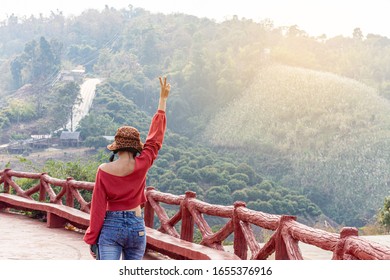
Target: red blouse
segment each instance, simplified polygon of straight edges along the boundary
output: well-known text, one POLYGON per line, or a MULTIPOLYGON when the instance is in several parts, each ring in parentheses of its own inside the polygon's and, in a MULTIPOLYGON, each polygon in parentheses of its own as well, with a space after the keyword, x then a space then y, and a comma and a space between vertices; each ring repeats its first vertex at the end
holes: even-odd
POLYGON ((145 142, 144 147, 140 155, 135 158, 135 166, 133 172, 125 176, 118 176, 105 172, 99 168, 97 172, 92 198, 90 216, 90 224, 84 236, 84 241, 88 244, 96 244, 100 231, 103 225, 106 211, 118 211, 132 209, 145 202, 146 202, 145 190, 146 184, 146 176, 149 169, 152 165, 157 156, 158 152, 162 145, 166 126, 166 116, 164 111, 158 110, 152 120, 147 138, 145 142))

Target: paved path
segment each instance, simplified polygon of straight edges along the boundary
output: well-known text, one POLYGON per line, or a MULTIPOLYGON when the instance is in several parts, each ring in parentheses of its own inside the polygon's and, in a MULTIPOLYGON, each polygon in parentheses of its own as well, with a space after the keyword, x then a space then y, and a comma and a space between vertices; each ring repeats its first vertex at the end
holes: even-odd
MULTIPOLYGON (((83 233, 59 228, 55 229, 51 228, 47 228, 45 223, 22 215, 4 212, 0 212, 0 260, 11 260, 15 259, 20 260, 91 260, 88 246, 82 241, 83 233)), ((330 260, 332 257, 332 253, 304 243, 299 244, 304 259, 309 260, 330 260)), ((379 236, 362 236, 362 237, 386 246, 390 247, 390 235, 383 235, 379 236)), ((149 252, 145 256, 144 260, 167 259, 163 256, 154 252, 149 252)), ((228 252, 233 248, 226 247, 228 252)))
MULTIPOLYGON (((82 240, 83 233, 60 228, 47 228, 46 223, 22 215, 0 211, 0 260, 93 260, 89 253, 89 246, 82 240)), ((164 258, 155 252, 149 252, 144 259, 150 260, 164 258)))
POLYGON ((102 81, 99 79, 95 79, 97 78, 91 79, 93 78, 89 79, 86 79, 84 83, 81 85, 80 90, 80 96, 82 99, 81 103, 77 105, 74 109, 72 121, 74 123, 69 122, 65 127, 71 131, 75 131, 78 125, 82 118, 88 114, 89 110, 92 105, 93 100, 95 96, 96 86, 102 81))

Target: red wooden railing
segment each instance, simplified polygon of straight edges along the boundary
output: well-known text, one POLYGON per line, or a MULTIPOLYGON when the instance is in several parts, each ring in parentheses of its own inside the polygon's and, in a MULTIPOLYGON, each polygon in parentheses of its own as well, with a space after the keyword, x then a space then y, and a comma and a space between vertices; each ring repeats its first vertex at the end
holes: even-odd
POLYGON ((5 169, 0 172, 0 184, 4 184, 4 193, 11 193, 11 186, 14 190, 16 195, 26 198, 33 199, 32 194, 39 193, 39 201, 44 202, 46 201, 51 203, 63 205, 62 199, 65 198, 65 205, 73 208, 75 205, 75 199, 79 203, 81 211, 89 213, 90 207, 90 202, 86 202, 84 198, 80 194, 79 190, 87 190, 92 191, 94 187, 94 183, 91 182, 77 181, 70 177, 65 180, 58 179, 51 177, 46 173, 35 173, 14 171, 10 169, 5 169), (11 177, 34 179, 32 180, 40 180, 36 185, 24 191, 11 177), (52 187, 59 187, 60 191, 56 193, 52 187))
MULTIPOLYGON (((219 250, 224 250, 223 242, 232 234, 234 254, 243 259, 248 259, 248 248, 250 252, 250 258, 255 260, 266 259, 274 253, 277 260, 303 260, 299 245, 299 241, 325 250, 333 252, 332 260, 350 260, 354 259, 371 260, 390 260, 390 248, 386 246, 358 237, 358 229, 347 227, 342 229, 340 234, 330 233, 323 230, 312 228, 297 222, 295 216, 274 215, 248 209, 244 202, 237 202, 232 206, 213 205, 197 200, 195 192, 188 192, 184 195, 178 196, 157 191, 152 187, 148 187, 146 192, 147 198, 144 208, 145 225, 153 229, 155 217, 159 220, 160 227, 158 231, 193 243, 195 226, 199 229, 202 237, 201 244, 205 246, 219 250), (206 220, 204 215, 224 218, 228 220, 224 226, 217 232, 213 232, 206 220), (256 239, 253 227, 274 231, 271 237, 262 247, 256 239), (170 218, 162 204, 173 205, 179 209, 170 218)), ((14 171, 7 169, 0 171, 0 184, 3 184, 4 192, 9 193, 12 187, 15 191, 15 195, 31 199, 33 194, 39 193, 39 201, 49 200, 50 203, 62 204, 62 200, 65 200, 67 206, 74 207, 74 201, 77 200, 80 206, 80 210, 89 213, 90 202, 86 202, 78 190, 93 190, 94 183, 78 181, 69 178, 65 180, 55 179, 44 173, 40 174, 14 171), (34 179, 39 181, 36 185, 24 191, 13 179, 13 177, 34 179), (55 192, 51 186, 56 186, 60 189, 55 192)))

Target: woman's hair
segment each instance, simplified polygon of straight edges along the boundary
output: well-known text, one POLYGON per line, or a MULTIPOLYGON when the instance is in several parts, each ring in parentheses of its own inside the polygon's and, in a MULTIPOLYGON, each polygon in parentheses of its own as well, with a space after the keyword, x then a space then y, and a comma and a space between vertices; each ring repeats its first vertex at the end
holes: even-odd
POLYGON ((112 155, 110 156, 109 160, 111 163, 114 159, 116 154, 121 151, 124 151, 132 153, 133 157, 135 158, 139 152, 139 151, 133 148, 129 147, 130 148, 123 148, 113 151, 112 155))

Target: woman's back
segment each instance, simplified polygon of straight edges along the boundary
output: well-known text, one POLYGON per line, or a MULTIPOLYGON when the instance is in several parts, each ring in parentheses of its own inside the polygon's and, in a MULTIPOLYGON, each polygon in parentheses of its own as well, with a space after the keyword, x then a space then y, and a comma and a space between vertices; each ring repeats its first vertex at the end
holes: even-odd
POLYGON ((117 176, 125 176, 129 175, 134 171, 135 167, 135 159, 131 157, 128 157, 122 154, 118 160, 111 162, 107 163, 103 163, 99 168, 107 173, 117 176))

